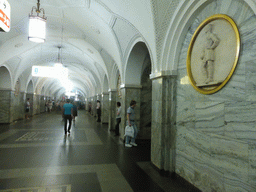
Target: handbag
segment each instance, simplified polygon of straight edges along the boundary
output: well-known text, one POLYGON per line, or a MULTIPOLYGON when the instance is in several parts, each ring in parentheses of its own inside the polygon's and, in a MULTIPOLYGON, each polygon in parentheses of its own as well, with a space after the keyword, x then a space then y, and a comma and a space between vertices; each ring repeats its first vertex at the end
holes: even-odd
POLYGON ((128 136, 133 138, 134 136, 134 130, 133 126, 131 126, 127 125, 125 128, 125 135, 123 136, 128 136))

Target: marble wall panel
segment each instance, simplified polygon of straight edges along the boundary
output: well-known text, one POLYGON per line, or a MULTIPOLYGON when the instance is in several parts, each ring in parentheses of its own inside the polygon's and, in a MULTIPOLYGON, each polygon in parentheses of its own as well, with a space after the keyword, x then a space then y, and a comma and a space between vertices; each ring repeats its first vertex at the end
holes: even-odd
POLYGON ((163 103, 162 97, 163 89, 162 85, 163 79, 161 78, 157 78, 159 79, 153 79, 152 82, 152 117, 151 122, 152 120, 151 135, 151 161, 154 165, 160 169, 163 169, 163 158, 164 160, 163 153, 163 146, 162 141, 163 143, 164 139, 162 132, 162 127, 164 126, 162 116, 163 118, 163 107, 162 109, 163 103))
MULTIPOLYGON (((201 182, 205 183, 200 179, 204 178, 213 177, 212 172, 209 168, 209 163, 211 159, 210 148, 210 137, 204 137, 204 134, 198 134, 198 131, 190 130, 184 127, 179 127, 177 131, 177 139, 176 162, 176 172, 194 185, 198 186, 201 182), (199 171, 204 168, 203 172, 199 171)), ((215 179, 219 178, 219 174, 215 179)), ((204 189, 208 188, 204 185, 204 189)))
POLYGON ((196 14, 194 21, 190 25, 181 50, 178 66, 177 91, 177 126, 176 159, 176 172, 203 191, 256 191, 255 184, 255 147, 256 137, 255 123, 256 109, 255 82, 256 78, 255 51, 256 33, 255 29, 256 21, 256 16, 246 2, 242 0, 234 0, 230 1, 220 0, 205 3, 196 14), (210 95, 203 95, 196 91, 186 80, 187 76, 186 67, 187 50, 193 34, 200 23, 210 16, 219 13, 227 14, 237 23, 241 37, 241 51, 239 61, 233 76, 227 84, 221 90, 214 94, 210 95))
POLYGON ((176 127, 175 128, 176 120, 176 107, 175 103, 176 99, 175 98, 176 96, 175 77, 169 76, 161 77, 151 80, 153 81, 152 86, 153 86, 152 91, 152 125, 151 132, 152 130, 151 143, 151 159, 152 163, 156 165, 160 169, 167 171, 174 172, 175 154, 175 149, 176 127))
POLYGON ((111 91, 113 90, 109 91, 109 121, 108 128, 109 130, 113 130, 115 129, 116 119, 116 110, 117 106, 116 108, 117 91, 111 91))
POLYGON ((152 109, 152 82, 149 78, 149 74, 150 76, 151 69, 150 65, 147 67, 146 67, 141 78, 141 83, 142 87, 141 92, 141 104, 140 117, 141 123, 140 128, 141 126, 140 135, 143 140, 144 139, 148 139, 148 141, 151 137, 151 127, 152 109))
POLYGON ((225 103, 225 121, 228 122, 242 122, 246 123, 255 122, 255 112, 256 102, 241 102, 231 101, 225 103))
POLYGON ((102 100, 101 107, 102 113, 101 122, 104 123, 108 123, 109 117, 109 93, 103 93, 102 95, 101 102, 102 100))
POLYGON ((42 113, 46 111, 45 102, 45 97, 44 96, 40 96, 40 113, 42 113))
POLYGON ((10 123, 10 116, 11 100, 11 91, 7 90, 0 90, 0 107, 1 105, 0 110, 0 123, 10 123))
POLYGON ((163 126, 162 124, 158 122, 152 121, 152 128, 151 133, 152 131, 151 138, 151 161, 154 165, 160 169, 162 169, 163 165, 162 164, 162 159, 165 157, 162 157, 162 140, 163 140, 162 136, 161 131, 158 130, 163 126))
POLYGON ((15 120, 23 119, 24 117, 25 112, 24 99, 24 94, 25 93, 21 92, 18 94, 16 96, 14 92, 11 92, 11 100, 10 117, 10 122, 17 121, 15 120))
POLYGON ((255 111, 256 103, 254 102, 249 101, 239 102, 232 101, 230 102, 226 102, 225 105, 225 121, 227 125, 225 127, 225 133, 227 136, 246 141, 253 140, 255 141, 256 139, 255 120, 255 116, 256 112, 255 111))
POLYGON ((249 123, 237 122, 228 122, 225 128, 224 136, 241 140, 247 142, 251 141, 255 141, 256 135, 255 123, 253 122, 249 123))
POLYGON ((40 112, 40 96, 38 95, 34 95, 33 98, 33 115, 39 114, 40 112))
POLYGON ((119 91, 121 91, 122 98, 121 107, 122 105, 121 112, 121 122, 119 127, 120 135, 121 139, 124 139, 124 131, 126 124, 126 118, 127 120, 126 114, 127 116, 126 112, 128 107, 129 107, 129 102, 131 101, 126 100, 126 90, 127 89, 123 88, 119 91))
POLYGON ((178 125, 180 124, 182 125, 186 123, 188 123, 195 122, 196 118, 196 113, 195 102, 187 101, 183 101, 181 102, 179 97, 177 97, 178 102, 177 103, 177 116, 176 120, 178 125))
POLYGON ((195 122, 196 129, 202 132, 213 133, 221 135, 225 134, 224 133, 224 103, 214 102, 196 102, 196 124, 195 122))
MULTIPOLYGON (((229 188, 234 187, 233 185, 233 181, 237 181, 237 183, 246 184, 248 181, 249 158, 249 154, 248 143, 228 138, 215 135, 211 135, 211 152, 212 156, 211 163, 223 171, 225 179, 225 188, 229 188)), ((231 190, 226 190, 229 191, 231 190)))
POLYGON ((205 162, 201 162, 195 161, 194 168, 194 172, 193 185, 200 188, 202 192, 212 192, 214 191, 219 192, 223 192, 227 191, 225 189, 224 175, 222 170, 214 166, 209 166, 209 163, 205 162))
POLYGON ((254 190, 255 192, 256 190, 256 143, 254 142, 250 142, 249 145, 249 174, 248 172, 249 176, 249 183, 254 190))
POLYGON ((192 184, 193 184, 194 172, 195 168, 194 168, 195 166, 193 157, 189 155, 182 151, 176 150, 176 165, 175 169, 177 174, 178 174, 192 184))

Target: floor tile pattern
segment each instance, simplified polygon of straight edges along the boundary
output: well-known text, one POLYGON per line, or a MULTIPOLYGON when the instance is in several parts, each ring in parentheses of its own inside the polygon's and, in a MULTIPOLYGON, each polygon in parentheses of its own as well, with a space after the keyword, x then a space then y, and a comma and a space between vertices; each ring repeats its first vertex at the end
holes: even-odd
MULTIPOLYGON (((75 123, 73 123, 70 135, 65 135, 61 115, 55 112, 37 115, 27 120, 23 120, 15 122, 9 125, 0 125, 0 192, 84 192, 88 191, 92 192, 101 191, 107 192, 154 191, 175 191, 175 181, 170 182, 171 178, 165 178, 157 172, 148 171, 150 168, 150 142, 144 142, 139 143, 138 147, 125 148, 123 142, 117 137, 115 137, 113 132, 109 132, 107 125, 96 122, 96 119, 85 111, 80 111, 75 123), (168 182, 170 187, 165 187, 168 182)), ((198 191, 193 188, 183 187, 181 186, 177 188, 179 192, 186 191, 198 191)))

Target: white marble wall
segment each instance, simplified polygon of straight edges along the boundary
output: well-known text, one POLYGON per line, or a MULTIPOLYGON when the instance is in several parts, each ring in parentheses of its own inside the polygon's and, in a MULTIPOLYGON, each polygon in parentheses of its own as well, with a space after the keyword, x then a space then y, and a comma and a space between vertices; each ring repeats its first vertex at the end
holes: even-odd
POLYGON ((116 106, 117 92, 116 90, 112 90, 110 91, 109 92, 109 121, 108 128, 109 130, 113 130, 115 129, 116 119, 116 106))
POLYGON ((175 159, 175 148, 176 128, 175 124, 176 120, 175 119, 176 115, 175 110, 176 105, 175 101, 176 95, 176 85, 175 87, 176 80, 176 76, 162 76, 164 77, 159 77, 152 79, 153 88, 152 97, 152 118, 151 151, 151 162, 157 167, 161 170, 172 172, 174 172, 175 166, 174 167, 175 159))
POLYGON ((146 67, 143 73, 141 80, 142 89, 141 90, 141 101, 140 120, 140 138, 143 139, 150 140, 151 138, 151 128, 152 110, 152 82, 150 78, 149 80, 149 76, 151 72, 151 68, 150 65, 147 67, 146 67))
POLYGON ((109 119, 109 93, 102 93, 101 104, 101 122, 107 124, 109 119))
POLYGON ((182 48, 178 66, 177 95, 177 120, 176 165, 176 172, 203 191, 225 191, 229 192, 240 191, 256 191, 256 128, 255 130, 256 102, 255 90, 256 84, 256 33, 255 29, 256 23, 256 17, 248 5, 242 0, 234 0, 230 1, 222 0, 217 0, 209 3, 199 12, 190 27, 182 48), (233 76, 226 86, 218 92, 212 95, 203 95, 199 93, 189 84, 181 84, 181 79, 187 76, 186 67, 186 60, 188 47, 192 36, 199 24, 205 19, 210 16, 219 13, 226 14, 232 18, 237 23, 241 36, 241 53, 238 65, 233 76), (228 1, 228 7, 224 7, 228 1))
POLYGON ((33 115, 40 114, 40 95, 34 95, 33 98, 33 115))
POLYGON ((0 113, 0 123, 10 123, 17 120, 23 119, 25 114, 25 93, 20 92, 18 95, 15 95, 15 92, 8 90, 1 90, 0 93, 0 106, 1 104, 0 113))
POLYGON ((93 115, 94 117, 95 113, 94 115, 95 111, 94 108, 95 100, 94 102, 94 97, 90 97, 89 100, 89 101, 91 104, 91 115, 93 115))
POLYGON ((46 111, 45 102, 44 96, 42 96, 44 95, 40 96, 40 113, 42 113, 46 111))
POLYGON ((14 122, 12 121, 23 119, 25 114, 24 98, 25 93, 23 92, 18 93, 20 94, 15 95, 15 92, 12 91, 11 93, 11 97, 10 100, 11 98, 10 115, 10 122, 14 122))
POLYGON ((10 116, 11 100, 11 91, 7 90, 0 90, 0 107, 1 105, 0 110, 0 123, 10 123, 10 116))

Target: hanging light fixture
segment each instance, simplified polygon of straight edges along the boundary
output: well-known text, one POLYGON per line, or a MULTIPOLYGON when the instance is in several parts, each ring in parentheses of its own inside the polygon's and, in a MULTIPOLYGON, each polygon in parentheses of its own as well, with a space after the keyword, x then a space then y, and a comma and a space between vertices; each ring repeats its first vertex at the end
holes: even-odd
POLYGON ((54 66, 57 67, 62 67, 62 61, 60 57, 60 52, 61 46, 58 46, 58 50, 59 48, 58 53, 58 59, 57 64, 56 62, 54 66))
POLYGON ((46 28, 46 21, 45 12, 43 8, 40 9, 40 0, 38 0, 37 7, 33 6, 31 12, 31 14, 29 14, 29 34, 28 38, 29 40, 34 42, 41 43, 45 42, 46 28), (42 11, 43 12, 43 16, 39 16, 39 15, 42 11), (35 9, 36 15, 33 15, 34 11, 35 9))

